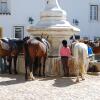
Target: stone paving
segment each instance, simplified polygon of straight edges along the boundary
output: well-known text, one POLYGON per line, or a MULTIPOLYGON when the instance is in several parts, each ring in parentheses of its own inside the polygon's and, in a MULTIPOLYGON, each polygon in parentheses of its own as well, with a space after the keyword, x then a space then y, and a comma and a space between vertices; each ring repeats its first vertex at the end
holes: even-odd
POLYGON ((75 83, 75 77, 52 77, 40 78, 36 78, 36 80, 32 81, 25 81, 24 79, 24 75, 14 75, 0 74, 0 100, 100 100, 100 75, 96 76, 92 75, 87 75, 85 81, 80 81, 80 83, 75 83))

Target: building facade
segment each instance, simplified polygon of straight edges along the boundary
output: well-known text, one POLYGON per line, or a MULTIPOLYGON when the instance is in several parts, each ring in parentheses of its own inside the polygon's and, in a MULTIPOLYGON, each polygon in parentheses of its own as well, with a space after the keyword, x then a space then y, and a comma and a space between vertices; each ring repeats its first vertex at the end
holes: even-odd
MULTIPOLYGON (((28 35, 27 28, 30 25, 35 25, 38 21, 40 16, 40 12, 43 11, 44 7, 44 0, 0 0, 0 37, 7 37, 18 38, 22 38, 28 35)), ((80 34, 81 37, 88 38, 93 40, 97 38, 100 38, 100 4, 100 0, 58 0, 60 5, 67 13, 67 18, 69 22, 73 25, 77 27, 81 30, 79 34, 80 34)))

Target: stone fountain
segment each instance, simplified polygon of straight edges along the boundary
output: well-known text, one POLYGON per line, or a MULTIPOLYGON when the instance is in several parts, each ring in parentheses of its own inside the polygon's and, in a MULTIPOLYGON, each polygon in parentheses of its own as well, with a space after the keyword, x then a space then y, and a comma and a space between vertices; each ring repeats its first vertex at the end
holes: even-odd
POLYGON ((40 19, 36 25, 34 26, 29 26, 27 30, 30 35, 33 36, 41 36, 41 35, 45 37, 48 37, 48 41, 50 42, 51 46, 49 52, 49 54, 48 54, 50 58, 49 57, 49 61, 47 65, 49 65, 48 69, 49 67, 50 69, 49 68, 49 72, 51 68, 53 70, 49 73, 52 74, 53 74, 54 71, 52 71, 57 69, 55 69, 55 65, 54 63, 56 59, 56 64, 59 59, 59 48, 61 44, 61 42, 63 39, 67 39, 66 40, 71 36, 79 32, 81 30, 71 25, 67 20, 67 16, 65 11, 61 9, 58 3, 58 0, 45 0, 45 6, 44 11, 40 13, 40 19))

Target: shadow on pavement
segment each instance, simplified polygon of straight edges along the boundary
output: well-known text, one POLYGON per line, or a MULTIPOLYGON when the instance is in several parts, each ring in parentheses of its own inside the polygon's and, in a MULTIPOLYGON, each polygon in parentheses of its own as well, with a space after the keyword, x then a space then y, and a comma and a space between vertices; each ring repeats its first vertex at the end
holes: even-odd
POLYGON ((63 78, 64 77, 55 79, 55 81, 53 85, 53 86, 58 87, 65 87, 76 84, 77 83, 73 81, 71 77, 67 77, 66 79, 65 77, 63 78))
POLYGON ((69 86, 77 83, 72 80, 76 78, 68 77, 45 77, 47 78, 43 78, 38 81, 45 81, 54 80, 53 86, 58 87, 64 87, 69 86))
POLYGON ((24 76, 25 75, 14 75, 10 74, 12 75, 6 74, 0 74, 0 79, 2 78, 4 79, 3 80, 3 81, 0 80, 0 86, 1 85, 7 86, 8 85, 18 84, 26 82, 24 76), (6 79, 3 78, 8 78, 6 79))

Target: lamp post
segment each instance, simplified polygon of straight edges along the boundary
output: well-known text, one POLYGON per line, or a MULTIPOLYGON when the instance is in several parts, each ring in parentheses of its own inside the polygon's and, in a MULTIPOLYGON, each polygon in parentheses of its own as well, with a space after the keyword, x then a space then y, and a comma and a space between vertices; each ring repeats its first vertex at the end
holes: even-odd
POLYGON ((31 17, 29 17, 28 22, 31 24, 33 24, 34 19, 31 17))
POLYGON ((79 25, 79 21, 77 19, 73 19, 73 25, 74 23, 77 27, 79 25))

